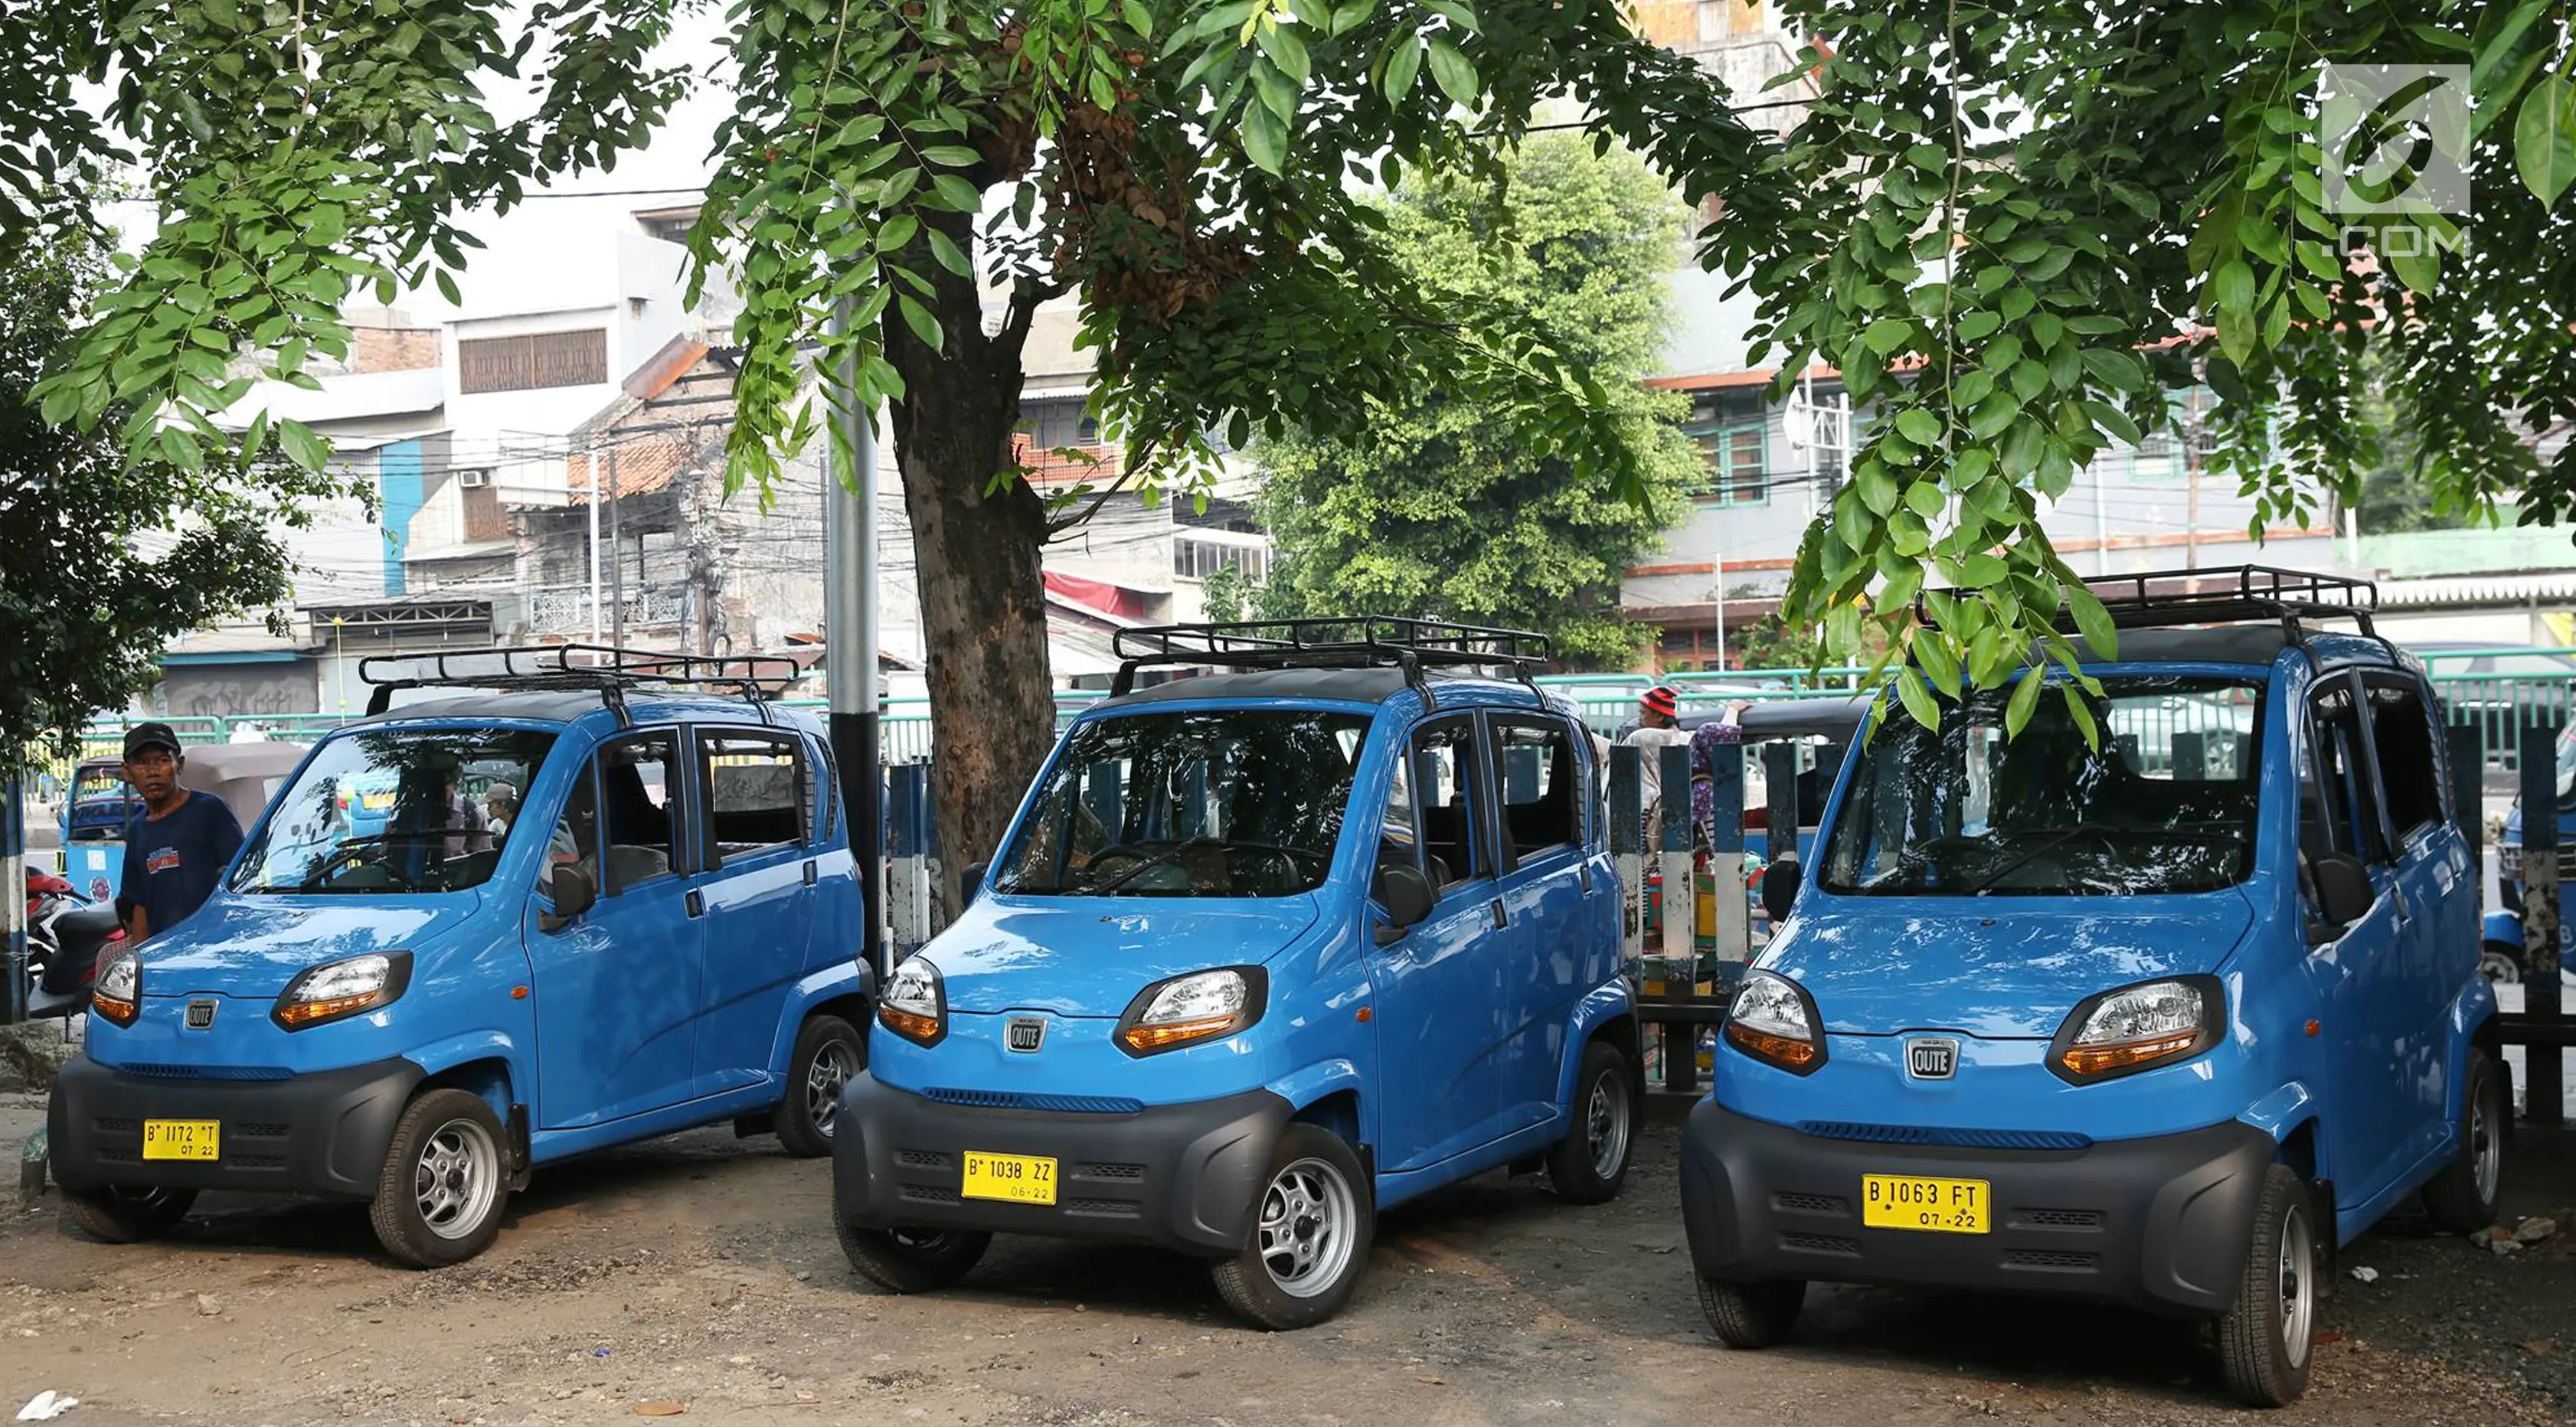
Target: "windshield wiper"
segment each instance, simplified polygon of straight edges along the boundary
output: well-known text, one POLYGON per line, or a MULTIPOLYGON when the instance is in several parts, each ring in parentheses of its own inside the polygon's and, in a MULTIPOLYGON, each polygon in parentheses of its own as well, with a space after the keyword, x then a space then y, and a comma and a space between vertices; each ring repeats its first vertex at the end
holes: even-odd
POLYGON ((1201 847, 1223 843, 1224 839, 1211 834, 1202 834, 1183 840, 1162 852, 1139 861, 1138 865, 1104 883, 1089 889, 1092 895, 1106 895, 1148 870, 1164 865, 1187 852, 1201 847))
POLYGON ((1991 889, 1994 885, 2042 855, 2081 835, 2107 833, 2107 829, 2099 824, 2080 824, 2055 831, 2054 834, 1983 878, 1965 890, 1965 895, 1980 895, 1991 889))

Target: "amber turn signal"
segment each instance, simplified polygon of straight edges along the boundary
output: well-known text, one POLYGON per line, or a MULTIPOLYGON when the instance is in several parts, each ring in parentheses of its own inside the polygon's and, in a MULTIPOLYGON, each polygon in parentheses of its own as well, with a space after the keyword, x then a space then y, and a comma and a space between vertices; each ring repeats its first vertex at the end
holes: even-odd
POLYGON ((1773 1035, 1730 1020, 1726 1028, 1727 1039, 1741 1050, 1761 1060, 1789 1069, 1802 1069, 1818 1058, 1821 1049, 1814 1041, 1773 1035))
POLYGON ((273 1013, 275 1020, 287 1029, 326 1022, 372 1008, 387 999, 380 990, 355 995, 316 1001, 303 1001, 280 1005, 273 1013))
POLYGON ((93 997, 93 1009, 95 1014, 120 1027, 131 1026, 139 1016, 137 1002, 115 999, 101 993, 93 997))
POLYGON ((900 1010, 888 1004, 881 1003, 878 1009, 879 1020, 884 1026, 898 1035, 917 1043, 930 1044, 941 1038, 941 1027, 937 1018, 900 1010))
POLYGON ((1227 1032, 1237 1027, 1240 1017, 1230 1014, 1185 1021, 1131 1025, 1120 1032, 1123 1043, 1133 1051, 1148 1052, 1166 1049, 1227 1032))
POLYGON ((2079 1045, 2068 1048, 2062 1055, 2062 1063, 2072 1075, 2089 1078, 2113 1072, 2140 1068, 2164 1059, 2190 1053, 2200 1044, 2201 1032, 2194 1031, 2137 1041, 2105 1045, 2079 1045))

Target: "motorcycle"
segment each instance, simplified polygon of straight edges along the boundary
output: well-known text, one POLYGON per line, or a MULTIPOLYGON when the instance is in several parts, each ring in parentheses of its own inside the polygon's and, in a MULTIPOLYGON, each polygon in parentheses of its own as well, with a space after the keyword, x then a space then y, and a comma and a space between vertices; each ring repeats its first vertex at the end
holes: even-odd
POLYGON ((27 944, 27 1018, 65 1018, 87 1011, 100 965, 121 949, 126 936, 113 905, 91 901, 65 879, 30 868, 25 877, 27 944))

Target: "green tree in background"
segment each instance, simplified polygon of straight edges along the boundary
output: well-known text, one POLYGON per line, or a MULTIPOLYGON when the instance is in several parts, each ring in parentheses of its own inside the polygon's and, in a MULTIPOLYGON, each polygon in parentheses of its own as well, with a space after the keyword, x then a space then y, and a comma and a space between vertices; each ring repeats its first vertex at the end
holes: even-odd
POLYGON ((1505 188, 1451 174, 1410 181, 1388 206, 1390 256, 1408 280, 1446 310, 1478 310, 1500 326, 1528 331, 1603 385, 1616 439, 1629 451, 1643 499, 1621 490, 1607 468, 1579 468, 1538 439, 1525 406, 1475 392, 1428 387, 1369 400, 1358 428, 1338 437, 1290 437, 1256 449, 1266 483, 1260 506, 1279 550, 1270 579, 1255 598, 1265 616, 1420 615, 1533 629, 1553 637, 1560 663, 1575 667, 1626 667, 1647 634, 1619 614, 1620 578, 1680 516, 1690 487, 1706 466, 1675 424, 1687 402, 1640 385, 1673 318, 1665 279, 1680 250, 1684 209, 1640 159, 1620 148, 1601 154, 1580 134, 1535 134, 1504 158, 1505 188))
POLYGON ((75 228, 0 253, 0 766, 39 751, 68 754, 93 711, 122 706, 157 679, 161 649, 171 636, 283 601, 289 593, 279 531, 342 489, 333 477, 288 469, 250 473, 219 462, 182 463, 153 453, 129 466, 122 432, 114 422, 84 431, 44 420, 30 390, 72 341, 76 325, 107 272, 99 245, 75 228))

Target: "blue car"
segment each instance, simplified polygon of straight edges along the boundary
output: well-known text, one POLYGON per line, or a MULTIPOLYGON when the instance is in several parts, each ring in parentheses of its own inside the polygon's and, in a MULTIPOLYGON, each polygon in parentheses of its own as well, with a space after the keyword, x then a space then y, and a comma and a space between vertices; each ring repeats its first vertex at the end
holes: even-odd
MULTIPOLYGON (((2521 913, 2523 889, 2523 826, 2527 810, 2518 797, 2504 824, 2497 845, 2501 908, 2485 916, 2483 932, 2484 967, 2491 980, 2511 984, 2523 979, 2526 944, 2521 913)), ((2571 725, 2555 742, 2556 823, 2559 848, 2576 847, 2576 725, 2571 725)), ((2576 929, 2571 929, 2562 913, 2559 947, 2561 975, 2576 970, 2576 929)))
POLYGON ((1225 1302, 1256 1326, 1295 1329, 1332 1317, 1363 1274, 1377 1211, 1490 1168, 1547 1168, 1560 1197, 1588 1205, 1613 1198, 1626 1175, 1639 1100, 1636 1020, 1620 964, 1619 892, 1606 845, 1591 741, 1569 710, 1524 683, 1466 675, 1481 667, 1527 668, 1545 647, 1536 637, 1393 620, 1123 631, 1120 688, 1072 723, 1026 798, 980 891, 956 922, 894 971, 881 1000, 868 1069, 848 1087, 834 1151, 834 1219, 853 1267, 889 1291, 931 1291, 969 1272, 996 1232, 1127 1241, 1205 1258, 1225 1302), (1237 669, 1131 692, 1138 668, 1191 662, 1237 669))
POLYGON ((1764 1347, 1790 1333, 1811 1280, 2087 1299, 2213 1322, 2225 1381, 2249 1404, 2281 1405, 2305 1390, 2323 1264, 2401 1201, 2420 1195, 2438 1226, 2465 1233, 2494 1222, 2512 1101, 2479 961, 2477 874, 2458 826, 2432 694, 2419 667, 2368 633, 2369 586, 2284 572, 2195 575, 2216 589, 2194 599, 2179 576, 2146 576, 2104 601, 2123 626, 2115 652, 2076 648, 2095 689, 2052 675, 2015 737, 2011 688, 1942 701, 1937 730, 1894 712, 1848 760, 1783 925, 1730 1005, 1710 1091, 1686 1123, 1681 1193, 1703 1308, 1722 1342, 1764 1347), (2314 628, 2321 607, 2361 616, 2364 638, 2314 628))
POLYGON ((825 743, 812 721, 757 701, 681 688, 671 656, 653 656, 654 676, 568 663, 562 651, 517 651, 507 675, 423 675, 380 686, 499 685, 506 691, 436 698, 356 722, 318 743, 275 799, 202 911, 100 971, 86 1052, 60 1073, 49 1108, 52 1171, 75 1223, 103 1240, 126 1242, 168 1230, 202 1190, 247 1190, 366 1202, 386 1252, 410 1266, 454 1264, 487 1248, 533 1169, 583 1152, 715 1122, 775 1131, 791 1154, 827 1154, 844 1082, 860 1067, 870 978, 857 958, 862 899, 825 743), (463 786, 478 774, 525 791, 518 818, 499 834, 464 814, 463 786), (355 830, 343 792, 373 785, 391 790, 372 832, 355 830))

